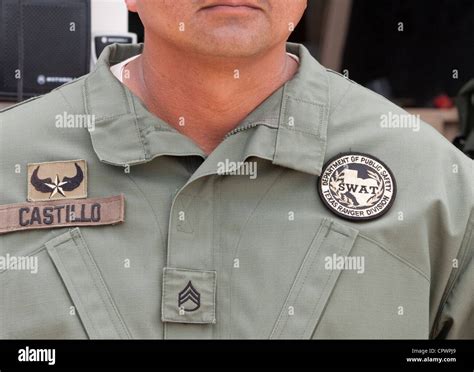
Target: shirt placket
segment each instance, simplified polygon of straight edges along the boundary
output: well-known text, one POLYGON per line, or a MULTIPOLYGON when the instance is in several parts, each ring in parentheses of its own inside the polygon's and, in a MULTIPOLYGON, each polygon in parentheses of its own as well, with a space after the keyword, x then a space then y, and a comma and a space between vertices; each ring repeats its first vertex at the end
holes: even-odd
POLYGON ((196 180, 186 185, 175 194, 170 213, 168 237, 168 250, 167 265, 163 277, 162 319, 164 323, 164 337, 170 339, 192 338, 207 339, 213 338, 213 329, 216 321, 215 317, 217 273, 213 257, 213 222, 214 214, 213 189, 213 175, 196 180))

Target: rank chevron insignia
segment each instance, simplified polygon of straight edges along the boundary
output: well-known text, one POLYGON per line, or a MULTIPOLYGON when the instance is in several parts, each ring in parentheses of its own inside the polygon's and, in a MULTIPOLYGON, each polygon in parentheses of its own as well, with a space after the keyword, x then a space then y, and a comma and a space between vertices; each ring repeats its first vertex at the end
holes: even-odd
POLYGON ((193 286, 191 281, 189 281, 185 288, 179 293, 178 298, 178 307, 188 312, 191 312, 196 310, 199 309, 200 305, 200 294, 193 286), (189 308, 182 306, 188 302, 188 301, 193 302, 194 306, 189 308))

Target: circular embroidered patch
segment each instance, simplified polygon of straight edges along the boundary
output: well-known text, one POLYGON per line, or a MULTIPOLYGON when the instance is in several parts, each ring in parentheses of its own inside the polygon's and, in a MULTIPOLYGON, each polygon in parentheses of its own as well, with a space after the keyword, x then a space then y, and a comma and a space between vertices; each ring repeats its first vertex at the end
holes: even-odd
POLYGON ((390 209, 396 197, 396 182, 391 170, 381 161, 370 155, 362 153, 350 152, 352 153, 342 153, 331 159, 326 163, 318 180, 318 191, 323 202, 334 214, 346 219, 356 221, 370 220, 380 217, 390 209))

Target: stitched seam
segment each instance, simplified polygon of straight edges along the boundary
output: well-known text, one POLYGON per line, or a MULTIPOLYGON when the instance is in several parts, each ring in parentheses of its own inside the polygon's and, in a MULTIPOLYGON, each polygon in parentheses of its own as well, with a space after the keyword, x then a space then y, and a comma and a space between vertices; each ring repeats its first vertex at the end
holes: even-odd
POLYGON ((135 129, 139 140, 142 145, 143 151, 143 155, 144 159, 150 158, 149 157, 149 153, 147 144, 145 143, 145 139, 143 136, 139 127, 137 117, 135 105, 133 98, 124 91, 124 93, 127 97, 127 101, 131 107, 135 129))
MULTIPOLYGON (((282 310, 281 310, 276 322, 270 335, 270 338, 272 338, 274 334, 280 336, 283 330, 283 329, 277 330, 283 317, 288 315, 284 314, 285 310, 290 303, 290 300, 294 289, 300 277, 302 268, 303 268, 314 242, 315 245, 317 240, 322 231, 325 226, 325 218, 321 223, 308 248, 308 250, 299 269, 293 282, 287 297, 284 302, 282 310)), ((286 325, 286 322, 283 324, 286 325)))
MULTIPOLYGON (((317 260, 317 256, 321 248, 327 239, 327 236, 325 236, 318 245, 317 249, 314 253, 314 257, 312 259, 309 267, 306 271, 306 273, 295 297, 294 302, 296 304, 303 288, 310 273, 311 272, 314 265, 317 260)), ((327 277, 326 281, 323 286, 323 289, 320 294, 317 304, 319 304, 319 302, 323 294, 332 273, 327 277)), ((284 324, 281 330, 281 334, 283 332, 287 326, 289 318, 288 316, 287 316, 284 324)), ((329 233, 331 227, 327 227, 329 233)), ((304 261, 302 265, 306 265, 304 261)), ((313 310, 312 315, 314 312, 313 310)))
MULTIPOLYGON (((232 286, 230 280, 230 275, 228 275, 227 290, 229 294, 228 301, 226 301, 225 306, 228 306, 228 316, 224 311, 223 318, 227 315, 227 322, 223 321, 221 323, 221 338, 226 338, 231 339, 232 327, 226 326, 226 324, 230 324, 231 320, 231 313, 230 309, 231 293, 232 286), (226 331, 228 332, 228 336, 225 335, 226 331)), ((218 191, 218 196, 219 200, 218 204, 219 208, 217 210, 218 216, 218 221, 222 221, 223 219, 221 206, 223 205, 222 198, 222 180, 217 181, 219 186, 218 191)), ((218 230, 219 237, 218 242, 218 250, 223 246, 223 232, 221 227, 218 230)), ((224 255, 221 251, 220 258, 220 265, 223 271, 224 269, 224 255)), ((233 262, 235 258, 231 256, 232 264, 230 271, 235 270, 233 262)), ((216 302, 217 300, 217 288, 216 290, 216 302)))
POLYGON ((323 114, 325 110, 326 110, 324 106, 320 106, 318 112, 317 125, 315 133, 318 138, 321 138, 321 131, 324 124, 324 118, 323 114))
POLYGON ((233 130, 225 135, 224 140, 236 134, 238 134, 262 125, 269 128, 274 129, 278 129, 280 124, 276 124, 275 125, 274 120, 270 121, 260 120, 261 121, 251 122, 240 127, 238 127, 233 130))
MULTIPOLYGON (((431 338, 439 329, 439 322, 444 309, 447 303, 451 293, 454 288, 456 283, 461 275, 461 268, 464 269, 464 265, 467 260, 469 249, 470 244, 468 243, 473 239, 474 233, 474 224, 470 226, 470 231, 468 236, 467 234, 466 244, 466 248, 464 252, 457 252, 462 254, 461 263, 456 271, 451 271, 450 278, 447 280, 449 281, 454 273, 454 276, 451 281, 447 286, 442 298, 440 304, 432 329, 431 334, 431 338)), ((468 226, 471 224, 468 222, 468 226)), ((465 245, 462 245, 463 249, 465 245)), ((462 243, 464 243, 464 238, 462 243)))
POLYGON ((4 229, 3 232, 6 233, 14 231, 36 230, 38 229, 55 228, 81 226, 98 226, 109 225, 117 223, 121 221, 121 219, 113 219, 109 221, 91 222, 74 221, 57 223, 58 224, 42 225, 33 225, 30 227, 25 226, 19 228, 14 226, 10 226, 4 229))
POLYGON ((213 282, 212 288, 213 294, 212 301, 213 301, 211 317, 213 319, 211 319, 205 323, 209 323, 214 324, 216 323, 216 288, 217 276, 217 272, 215 271, 212 272, 213 282))
MULTIPOLYGON (((209 171, 207 172, 202 174, 198 177, 191 182, 193 182, 197 180, 205 177, 209 175, 217 175, 216 171, 209 171)), ((245 161, 248 159, 252 157, 257 157, 265 160, 269 160, 265 158, 262 158, 260 154, 249 154, 241 161, 245 161)), ((283 171, 288 169, 285 167, 281 167, 283 171)), ((280 177, 279 175, 278 177, 280 177)))
MULTIPOLYGON (((212 219, 210 239, 211 243, 211 248, 212 266, 210 267, 216 268, 216 262, 217 260, 215 256, 216 254, 216 248, 215 244, 216 240, 215 232, 216 230, 215 226, 216 220, 216 204, 215 200, 217 197, 216 187, 216 183, 219 179, 214 179, 212 185, 212 195, 211 200, 212 206, 211 211, 212 209, 212 219)), ((214 279, 213 288, 213 297, 212 322, 214 323, 216 318, 215 309, 217 299, 217 295, 216 291, 215 282, 216 279, 214 279)), ((212 327, 211 331, 213 338, 216 338, 216 334, 218 331, 217 327, 212 327)), ((218 275, 216 273, 215 277, 218 275)))
POLYGON ((161 226, 159 222, 158 217, 155 212, 150 202, 143 191, 138 185, 132 177, 132 176, 129 172, 127 175, 132 182, 134 184, 144 200, 147 203, 150 210, 154 217, 155 222, 160 234, 163 246, 164 247, 166 247, 166 243, 165 238, 162 227, 161 226))
POLYGON ((71 105, 62 91, 63 90, 57 90, 57 91, 61 96, 69 108, 72 113, 74 111, 71 105))
POLYGON ((181 321, 167 318, 162 320, 167 323, 184 324, 215 324, 215 322, 208 321, 204 320, 201 321, 197 320, 191 320, 181 321))
POLYGON ((278 152, 278 148, 279 144, 281 141, 281 133, 279 129, 283 126, 282 122, 285 115, 286 109, 286 105, 287 99, 286 101, 285 97, 289 97, 286 94, 287 85, 285 84, 283 88, 282 95, 282 101, 278 117, 277 124, 278 122, 277 132, 275 136, 274 146, 273 157, 273 161, 275 160, 278 152))
POLYGON ((87 79, 85 79, 83 86, 82 84, 81 94, 82 92, 83 105, 84 113, 86 114, 90 114, 88 107, 88 101, 86 85, 87 83, 87 79))
MULTIPOLYGON (((71 297, 74 306, 77 310, 77 305, 71 295, 70 291, 72 290, 75 294, 76 300, 79 304, 84 310, 84 317, 87 318, 89 324, 92 328, 96 336, 99 334, 86 309, 86 307, 83 303, 80 296, 75 289, 75 285, 72 279, 66 270, 64 270, 64 274, 59 273, 58 269, 59 276, 61 280, 62 280, 67 291, 71 297), (65 275, 69 280, 73 286, 73 288, 68 288, 66 284, 62 278, 62 275, 65 275)), ((57 251, 57 247, 62 244, 66 243, 72 240, 72 234, 69 240, 61 242, 57 245, 53 246, 56 255, 55 255, 61 267, 65 268, 66 267, 60 256, 57 251)), ((90 340, 90 337, 86 328, 86 333, 90 340)), ((85 328, 83 321, 82 319, 81 322, 85 328)), ((83 318, 79 314, 79 319, 83 318)))
POLYGON ((87 74, 80 77, 74 79, 59 86, 55 88, 50 92, 53 92, 58 91, 67 86, 74 84, 79 83, 83 80, 85 80, 90 76, 87 74))
MULTIPOLYGON (((89 88, 89 78, 85 79, 83 89, 83 94, 84 100, 85 110, 87 114, 90 114, 89 107, 90 109, 90 105, 89 88)), ((94 76, 95 72, 88 76, 90 77, 94 76)))
POLYGON ((431 333, 431 338, 436 334, 438 333, 439 329, 439 324, 441 317, 442 314, 447 304, 449 298, 457 283, 460 278, 461 274, 461 270, 457 269, 454 273, 454 276, 451 282, 448 286, 449 289, 446 290, 441 301, 441 304, 437 313, 436 318, 433 325, 431 333))
POLYGON ((213 270, 202 270, 184 269, 172 267, 166 267, 167 271, 170 270, 177 272, 183 272, 187 273, 188 272, 199 273, 203 273, 212 274, 212 275, 217 272, 213 270))
MULTIPOLYGON (((9 211, 7 210, 15 209, 26 204, 28 205, 31 204, 31 206, 35 206, 34 205, 33 201, 32 203, 23 203, 17 204, 14 206, 7 206, 0 208, 0 211, 9 211)), ((113 203, 121 199, 118 197, 111 197, 112 199, 106 198, 107 200, 103 201, 103 204, 108 204, 113 203)), ((102 198, 93 198, 89 199, 70 199, 72 204, 76 203, 76 201, 85 201, 101 199, 102 198)), ((43 202, 43 201, 39 203, 46 203, 46 201, 43 202)), ((48 204, 44 205, 47 206, 47 205, 48 204)))
MULTIPOLYGON (((325 283, 323 289, 319 298, 311 313, 311 316, 309 317, 305 326, 303 329, 303 334, 308 327, 311 320, 313 319, 316 312, 323 296, 326 292, 329 282, 333 277, 335 274, 340 275, 340 270, 338 274, 338 272, 334 270, 332 270, 325 283)), ((355 239, 351 239, 351 249, 354 244, 355 239)), ((341 249, 339 249, 338 251, 339 255, 341 253, 341 249)), ((314 328, 311 332, 311 334, 313 334, 315 330, 314 328)), ((352 237, 346 236, 350 239, 352 237)), ((346 239, 346 244, 344 245, 347 245, 347 241, 346 239)), ((350 250, 347 252, 350 253, 350 250)), ((335 230, 330 230, 333 231, 335 230)), ((336 279, 337 281, 337 276, 336 279)), ((319 323, 319 318, 318 321, 319 323)))
MULTIPOLYGON (((249 222, 269 192, 277 181, 282 176, 286 169, 282 168, 279 172, 280 172, 271 183, 268 188, 257 203, 255 207, 249 215, 245 222, 242 226, 236 246, 234 256, 232 257, 238 257, 240 247, 240 243, 242 238, 243 232, 247 226, 249 222)), ((235 270, 232 270, 229 279, 230 287, 232 289, 232 283, 233 275, 235 270)), ((230 297, 229 306, 230 310, 230 314, 229 316, 232 321, 231 315, 232 303, 232 297, 230 297)), ((229 291, 231 294, 231 289, 229 291)))
POLYGON ((252 120, 247 121, 244 119, 245 120, 241 123, 252 124, 252 123, 255 124, 259 123, 262 124, 267 124, 272 125, 276 127, 279 125, 274 123, 277 123, 279 119, 279 115, 274 115, 276 116, 269 116, 263 119, 262 119, 255 121, 250 121, 252 120))
POLYGON ((355 84, 349 84, 349 85, 346 89, 341 98, 331 111, 330 109, 329 116, 331 117, 342 104, 345 99, 350 91, 351 91, 354 85, 355 84))
POLYGON ((359 233, 359 236, 372 243, 391 255, 393 257, 407 266, 411 268, 420 274, 429 283, 431 282, 429 276, 416 266, 412 264, 408 261, 407 260, 391 251, 378 242, 368 237, 363 234, 359 233))
MULTIPOLYGON (((87 222, 77 221, 61 222, 61 223, 44 226, 44 228, 48 228, 68 226, 73 226, 79 224, 84 226, 88 226, 85 224, 89 224, 89 226, 111 224, 121 221, 119 219, 114 218, 109 221, 91 222, 87 222)), ((26 226, 18 228, 17 225, 10 225, 1 230, 6 232, 11 231, 22 231, 30 229, 34 229, 37 228, 37 224, 32 227, 28 227, 26 226)), ((120 199, 114 199, 112 200, 108 200, 103 202, 103 204, 107 204, 116 203, 120 199)), ((0 210, 1 211, 7 211, 16 209, 21 206, 17 206, 15 207, 6 207, 0 210)), ((88 200, 87 198, 83 200, 88 200)))
POLYGON ((106 299, 105 301, 100 287, 99 289, 99 282, 98 284, 96 280, 94 280, 94 273, 99 276, 99 281, 101 281, 100 279, 100 275, 98 274, 96 269, 90 266, 95 266, 92 264, 88 264, 86 261, 86 257, 84 257, 84 252, 82 251, 86 250, 85 254, 89 259, 90 260, 92 259, 90 255, 87 251, 84 246, 81 247, 82 243, 82 239, 81 238, 81 242, 78 243, 75 238, 76 238, 71 231, 71 235, 73 240, 75 244, 78 249, 79 255, 81 258, 84 265, 89 273, 89 277, 92 281, 95 288, 109 316, 111 315, 106 305, 106 299))
MULTIPOLYGON (((125 102, 129 103, 127 92, 129 90, 122 84, 115 79, 114 81, 120 89, 122 98, 124 101, 125 102)), ((99 69, 106 70, 107 73, 110 73, 110 67, 106 65, 103 64, 99 66, 96 71, 98 73, 99 69)), ((130 108, 131 108, 129 105, 127 112, 126 112, 121 115, 126 115, 131 113, 130 108)))
POLYGON ((215 323, 216 321, 216 310, 217 292, 217 273, 216 271, 213 275, 214 280, 213 285, 213 306, 212 319, 212 323, 215 323))
POLYGON ((294 101, 300 103, 309 104, 315 107, 319 107, 318 114, 318 124, 314 131, 315 132, 308 132, 304 130, 300 130, 295 127, 289 128, 284 125, 280 125, 280 128, 288 130, 290 132, 296 132, 306 134, 311 136, 319 138, 320 136, 322 120, 322 116, 321 114, 324 109, 325 105, 318 103, 291 97, 291 96, 287 95, 282 108, 283 118, 286 118, 288 114, 288 108, 287 101, 294 101))
MULTIPOLYGON (((286 170, 282 168, 280 172, 275 179, 270 185, 264 194, 257 203, 255 207, 249 215, 245 222, 242 226, 237 243, 233 257, 238 257, 239 252, 240 248, 240 243, 242 238, 243 232, 256 211, 265 198, 268 193, 277 181, 282 175, 286 170)), ((230 298, 229 303, 229 319, 232 320, 232 281, 235 270, 231 270, 229 278, 229 294, 230 298)), ((230 331, 230 337, 232 332, 232 328, 230 331)))
MULTIPOLYGON (((161 309, 161 316, 163 323, 166 319, 165 313, 164 309, 166 302, 165 303, 167 296, 166 298, 167 293, 166 291, 167 285, 166 287, 167 279, 167 268, 164 268, 163 271, 163 275, 162 279, 163 281, 162 290, 161 309)), ((166 324, 165 322, 163 329, 164 327, 164 338, 166 338, 166 324)))
POLYGON ((163 292, 161 312, 163 322, 179 323, 192 324, 214 324, 216 320, 215 308, 216 306, 216 289, 217 271, 206 271, 186 269, 172 268, 164 268, 163 273, 163 292), (208 273, 212 274, 213 278, 213 300, 212 321, 200 320, 190 320, 182 321, 178 320, 168 317, 164 314, 164 310, 166 295, 166 287, 167 280, 166 282, 167 273, 171 270, 177 272, 187 272, 208 273))
POLYGON ((97 117, 95 121, 97 125, 104 121, 119 118, 125 116, 130 115, 130 113, 123 113, 125 114, 121 114, 112 116, 102 116, 98 118, 97 117))
POLYGON ((298 98, 290 97, 292 96, 287 96, 288 99, 301 103, 310 104, 314 106, 316 106, 321 107, 325 105, 317 102, 302 99, 298 98))
MULTIPOLYGON (((103 69, 104 65, 101 65, 84 79, 84 87, 83 91, 85 95, 85 97, 86 113, 90 113, 88 109, 91 107, 91 103, 89 91, 90 90, 90 86, 89 79, 93 78, 95 74, 97 74, 101 68, 102 69, 103 69)), ((97 124, 101 121, 108 119, 112 119, 128 115, 131 112, 125 112, 125 113, 114 115, 116 116, 102 116, 96 119, 96 124, 97 124)), ((122 86, 121 93, 122 97, 124 101, 128 102, 127 96, 126 95, 125 90, 122 86)), ((106 65, 105 68, 107 68, 106 65)))
MULTIPOLYGON (((120 315, 106 286, 102 276, 85 242, 82 234, 78 234, 79 238, 80 239, 85 250, 96 272, 103 287, 103 289, 111 306, 119 322, 122 327, 122 331, 128 336, 130 336, 129 332, 120 315)), ((116 320, 112 322, 116 324, 116 320)), ((110 313, 107 308, 107 312, 110 313)))
MULTIPOLYGON (((334 270, 327 276, 327 279, 324 284, 320 295, 318 299, 316 304, 314 306, 310 316, 307 321, 304 328, 303 329, 303 335, 309 324, 312 319, 313 320, 315 314, 322 299, 324 294, 325 294, 329 283, 332 278, 336 273, 334 270)), ((312 332, 314 331, 313 329, 312 332)))
POLYGON ((156 125, 158 126, 153 125, 146 130, 145 135, 147 135, 154 132, 159 132, 174 133, 179 134, 176 131, 168 128, 163 127, 156 125))
POLYGON ((291 129, 284 126, 283 126, 278 129, 283 130, 287 130, 285 131, 292 133, 290 132, 295 132, 308 135, 319 139, 320 138, 318 134, 313 133, 302 130, 296 129, 291 129))
MULTIPOLYGON (((94 279, 93 282, 95 286, 99 293, 99 295, 102 300, 104 304, 108 302, 112 308, 112 309, 115 314, 115 320, 110 311, 106 305, 105 308, 116 331, 120 334, 120 332, 116 327, 116 320, 118 319, 123 329, 121 330, 129 337, 129 333, 118 312, 118 310, 112 300, 110 293, 109 293, 101 274, 83 238, 82 234, 78 233, 71 233, 75 243, 78 236, 82 245, 82 251, 81 255, 84 263, 88 269, 89 273, 92 274, 91 269, 95 272, 102 286, 102 292, 94 279), (84 251, 89 259, 90 265, 88 265, 83 256, 84 251), (105 293, 106 299, 104 299, 103 292, 105 293)), ((91 280, 93 277, 91 274, 91 280)), ((80 245, 76 243, 78 246, 80 245)))

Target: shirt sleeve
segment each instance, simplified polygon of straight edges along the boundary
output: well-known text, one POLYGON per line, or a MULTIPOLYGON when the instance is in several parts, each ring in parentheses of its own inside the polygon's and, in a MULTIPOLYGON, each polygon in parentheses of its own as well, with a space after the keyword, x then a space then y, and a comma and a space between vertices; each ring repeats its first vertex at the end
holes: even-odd
POLYGON ((443 301, 440 306, 437 322, 435 322, 432 338, 445 339, 474 339, 474 263, 473 259, 474 247, 474 210, 469 220, 468 226, 459 255, 459 264, 458 268, 454 268, 451 275, 452 279, 449 281, 447 291, 443 301))

